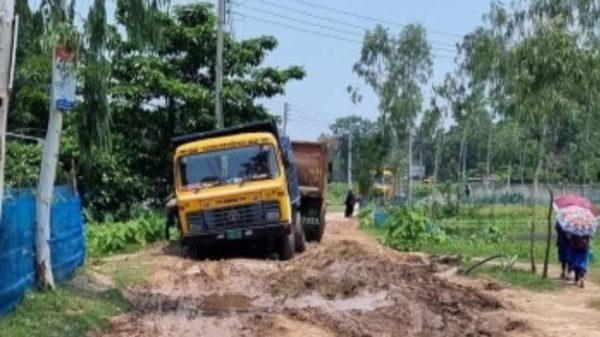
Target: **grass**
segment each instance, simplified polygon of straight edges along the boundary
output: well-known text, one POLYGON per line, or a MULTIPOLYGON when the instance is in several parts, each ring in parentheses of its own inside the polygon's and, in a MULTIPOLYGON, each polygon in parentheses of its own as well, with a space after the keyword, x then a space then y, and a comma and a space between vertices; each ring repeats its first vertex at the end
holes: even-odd
POLYGON ((111 290, 97 294, 67 286, 59 288, 54 291, 42 292, 33 292, 27 295, 23 302, 19 305, 17 309, 0 320, 0 336, 21 337, 75 337, 84 336, 91 331, 95 331, 108 327, 108 317, 114 316, 128 310, 128 304, 119 290, 111 290))
POLYGON ((477 269, 471 275, 476 276, 474 275, 482 274, 490 276, 510 285, 538 291, 549 291, 557 289, 561 285, 552 278, 542 279, 539 275, 520 269, 512 269, 504 274, 499 266, 485 266, 477 269))
POLYGON ((135 263, 116 263, 114 269, 111 270, 112 277, 115 283, 118 288, 125 288, 129 287, 143 283, 146 279, 149 273, 148 268, 146 265, 135 263))

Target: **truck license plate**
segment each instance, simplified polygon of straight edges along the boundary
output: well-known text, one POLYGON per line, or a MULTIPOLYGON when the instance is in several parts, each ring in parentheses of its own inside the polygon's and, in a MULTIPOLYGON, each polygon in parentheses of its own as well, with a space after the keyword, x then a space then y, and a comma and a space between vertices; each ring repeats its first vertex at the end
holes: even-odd
POLYGON ((309 217, 305 217, 304 219, 303 217, 303 223, 306 225, 319 225, 320 223, 320 219, 318 218, 309 217))
POLYGON ((234 229, 232 230, 227 230, 227 239, 230 240, 234 240, 241 239, 242 237, 242 231, 239 229, 234 229))

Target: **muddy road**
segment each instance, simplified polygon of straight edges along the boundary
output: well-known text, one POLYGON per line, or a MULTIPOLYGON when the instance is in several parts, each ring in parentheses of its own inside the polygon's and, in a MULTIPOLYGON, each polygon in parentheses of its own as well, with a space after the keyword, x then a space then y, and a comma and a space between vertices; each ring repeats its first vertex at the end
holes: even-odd
POLYGON ((431 260, 424 256, 407 254, 389 250, 355 229, 354 222, 335 214, 329 216, 327 232, 322 243, 310 245, 307 251, 286 262, 254 257, 213 260, 198 260, 187 258, 170 247, 157 247, 129 257, 120 267, 127 268, 133 264, 144 264, 149 272, 144 282, 130 288, 126 293, 133 306, 132 312, 113 319, 110 328, 98 336, 176 336, 181 337, 204 336, 210 337, 307 336, 323 337, 336 336, 530 336, 538 334, 530 329, 527 323, 511 313, 510 305, 497 299, 494 294, 473 286, 466 286, 437 274, 451 267, 431 260))

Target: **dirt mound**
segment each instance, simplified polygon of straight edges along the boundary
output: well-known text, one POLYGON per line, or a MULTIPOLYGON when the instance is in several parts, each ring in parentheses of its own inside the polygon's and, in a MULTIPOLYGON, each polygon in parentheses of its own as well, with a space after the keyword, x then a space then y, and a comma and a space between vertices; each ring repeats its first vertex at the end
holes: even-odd
POLYGON ((472 287, 458 285, 436 275, 431 268, 435 261, 423 255, 401 253, 389 250, 353 229, 351 221, 344 219, 337 223, 332 221, 328 230, 330 235, 320 244, 310 245, 308 250, 290 261, 240 259, 201 261, 171 257, 163 258, 160 268, 156 270, 145 284, 130 290, 129 297, 133 307, 133 312, 113 322, 111 329, 101 336, 268 336, 287 337, 310 336, 326 337, 335 336, 405 336, 409 337, 426 336, 504 336, 525 329, 524 324, 505 319, 501 310, 503 306, 495 299, 472 287))
POLYGON ((312 250, 296 259, 272 275, 274 281, 270 282, 270 290, 272 294, 289 298, 303 297, 315 292, 328 300, 351 298, 366 294, 374 295, 384 291, 387 304, 378 307, 373 310, 354 310, 333 312, 318 308, 289 309, 287 314, 302 321, 318 321, 329 329, 345 336, 385 335, 385 331, 398 331, 399 336, 410 336, 422 334, 429 336, 465 336, 467 331, 477 336, 477 327, 481 325, 480 313, 501 308, 499 301, 474 289, 453 284, 437 277, 432 273, 428 264, 407 263, 393 254, 386 254, 356 241, 343 240, 312 250))

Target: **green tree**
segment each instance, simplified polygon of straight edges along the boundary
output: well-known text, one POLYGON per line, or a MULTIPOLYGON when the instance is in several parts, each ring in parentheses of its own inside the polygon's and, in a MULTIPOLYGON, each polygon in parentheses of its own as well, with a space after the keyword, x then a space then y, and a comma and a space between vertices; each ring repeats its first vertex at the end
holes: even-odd
MULTIPOLYGON (((114 46, 111 68, 112 149, 110 154, 99 153, 92 165, 107 164, 107 170, 93 170, 86 181, 85 187, 89 201, 99 210, 118 210, 125 215, 129 208, 122 205, 133 205, 144 200, 151 200, 159 204, 171 190, 172 155, 170 141, 174 135, 209 130, 215 128, 214 103, 214 58, 216 42, 216 20, 212 6, 207 3, 173 7, 169 13, 164 12, 155 16, 155 25, 161 26, 162 42, 154 47, 148 46, 142 51, 128 38, 117 36, 111 42, 114 46), (104 182, 118 186, 113 193, 99 188, 104 182), (133 193, 126 193, 133 186, 133 193), (113 172, 112 166, 120 168, 113 172), (103 157, 109 161, 101 163, 103 157)), ((297 66, 281 69, 261 65, 267 54, 276 48, 278 42, 272 37, 264 36, 237 42, 227 35, 225 47, 224 109, 226 117, 226 125, 234 125, 245 122, 270 118, 265 109, 254 101, 260 98, 269 98, 283 93, 287 82, 303 78, 304 70, 297 66)), ((124 25, 127 15, 117 17, 119 25, 124 25)))
MULTIPOLYGON (((377 26, 373 31, 368 31, 365 35, 360 57, 353 67, 354 72, 366 82, 374 91, 379 98, 379 109, 384 123, 389 125, 400 143, 409 138, 406 142, 408 159, 408 173, 412 164, 412 134, 417 116, 421 111, 423 98, 421 87, 427 83, 432 73, 431 48, 427 41, 425 29, 419 25, 407 25, 400 33, 398 37, 391 36, 389 31, 381 26, 377 26)), ((409 199, 410 197, 410 182, 409 178, 409 199)))

